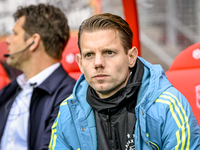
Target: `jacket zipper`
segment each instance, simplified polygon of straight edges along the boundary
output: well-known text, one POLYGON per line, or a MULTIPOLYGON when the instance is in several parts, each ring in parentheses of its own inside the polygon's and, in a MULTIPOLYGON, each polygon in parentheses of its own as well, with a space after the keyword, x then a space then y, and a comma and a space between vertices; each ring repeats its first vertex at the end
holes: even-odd
POLYGON ((111 125, 110 116, 110 109, 108 109, 108 114, 106 115, 107 123, 108 135, 108 139, 112 139, 111 125))

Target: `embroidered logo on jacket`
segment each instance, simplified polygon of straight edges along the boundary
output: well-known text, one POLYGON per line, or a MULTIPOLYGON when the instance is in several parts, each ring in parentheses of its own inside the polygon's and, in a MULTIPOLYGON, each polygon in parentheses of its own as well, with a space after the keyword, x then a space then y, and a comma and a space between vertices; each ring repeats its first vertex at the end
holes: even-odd
POLYGON ((133 133, 132 135, 128 133, 127 132, 127 136, 128 140, 125 146, 125 150, 135 150, 135 146, 134 141, 135 136, 133 133))

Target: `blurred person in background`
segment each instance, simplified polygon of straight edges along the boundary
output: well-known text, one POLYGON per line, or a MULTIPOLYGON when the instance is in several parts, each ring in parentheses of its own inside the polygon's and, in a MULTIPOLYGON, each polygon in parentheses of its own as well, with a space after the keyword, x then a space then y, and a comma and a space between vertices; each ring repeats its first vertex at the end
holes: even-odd
POLYGON ((60 104, 65 98, 71 94, 75 83, 75 80, 70 77, 65 71, 60 63, 62 57, 62 53, 68 41, 70 35, 69 31, 68 22, 65 16, 61 10, 49 4, 40 4, 36 5, 31 5, 26 7, 20 6, 13 15, 15 19, 16 23, 13 29, 13 33, 6 40, 8 47, 9 54, 3 56, 8 57, 6 61, 8 65, 23 72, 14 80, 0 91, 0 150, 41 150, 48 149, 48 145, 50 141, 51 127, 58 113, 60 104))
POLYGON ((164 71, 160 65, 154 65, 139 57, 136 47, 132 46, 132 42, 133 34, 127 22, 119 16, 107 13, 95 15, 84 21, 79 28, 78 41, 80 53, 77 57, 77 61, 80 69, 83 74, 76 83, 73 94, 61 103, 59 113, 52 128, 52 134, 51 141, 49 145, 50 150, 67 150, 71 149, 78 150, 112 150, 159 150, 186 149, 195 150, 200 149, 200 131, 197 121, 187 100, 178 90, 173 87, 166 77, 164 71))

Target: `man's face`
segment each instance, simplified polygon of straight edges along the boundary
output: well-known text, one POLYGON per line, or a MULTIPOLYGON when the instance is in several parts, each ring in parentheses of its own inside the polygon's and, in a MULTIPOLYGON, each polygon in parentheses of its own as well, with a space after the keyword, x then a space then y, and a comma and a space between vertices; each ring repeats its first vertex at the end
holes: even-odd
POLYGON ((25 19, 24 15, 23 17, 20 17, 16 23, 13 29, 13 34, 11 34, 6 40, 7 45, 8 43, 8 50, 11 56, 7 58, 7 64, 15 68, 18 68, 19 69, 17 65, 20 65, 20 62, 26 57, 23 57, 21 56, 25 54, 19 53, 15 55, 11 55, 13 54, 23 50, 27 45, 26 41, 24 39, 25 32, 23 28, 22 27, 23 24, 25 20, 25 19))
POLYGON ((111 96, 115 93, 120 89, 125 86, 129 77, 130 72, 129 67, 133 67, 135 63, 137 56, 137 52, 136 48, 133 48, 128 51, 128 54, 126 54, 120 40, 118 31, 112 30, 101 30, 93 32, 83 32, 81 38, 81 55, 77 55, 77 61, 81 70, 84 75, 86 80, 91 87, 96 91, 100 98, 106 98, 111 96))

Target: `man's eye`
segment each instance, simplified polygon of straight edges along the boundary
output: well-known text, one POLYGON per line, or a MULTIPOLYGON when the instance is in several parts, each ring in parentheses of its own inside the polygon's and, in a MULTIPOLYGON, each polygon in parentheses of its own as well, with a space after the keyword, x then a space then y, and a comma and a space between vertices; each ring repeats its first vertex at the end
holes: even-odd
POLYGON ((111 51, 106 52, 109 54, 113 54, 113 52, 111 51))
POLYGON ((113 55, 115 53, 112 51, 107 51, 108 56, 109 55, 113 55))
POLYGON ((93 54, 89 53, 84 56, 86 57, 91 57, 92 55, 93 54))

